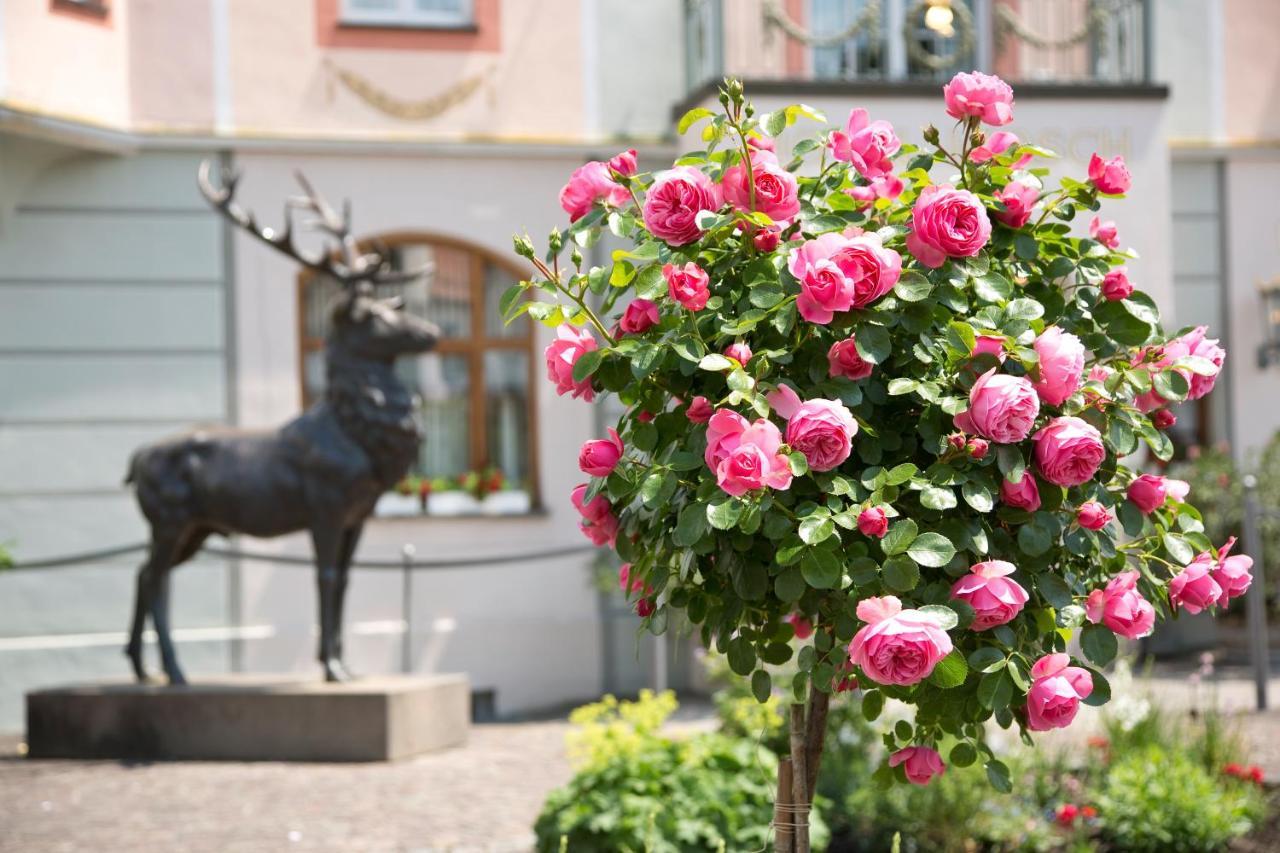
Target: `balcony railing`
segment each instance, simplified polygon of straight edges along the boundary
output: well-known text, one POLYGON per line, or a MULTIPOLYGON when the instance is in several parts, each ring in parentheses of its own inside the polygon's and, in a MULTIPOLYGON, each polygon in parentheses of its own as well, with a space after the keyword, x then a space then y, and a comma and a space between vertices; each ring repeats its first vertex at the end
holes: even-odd
POLYGON ((1010 81, 1078 85, 1150 83, 1150 0, 686 0, 686 37, 688 82, 691 91, 727 75, 756 80, 930 82, 947 79, 957 71, 977 69, 995 73, 1010 81))

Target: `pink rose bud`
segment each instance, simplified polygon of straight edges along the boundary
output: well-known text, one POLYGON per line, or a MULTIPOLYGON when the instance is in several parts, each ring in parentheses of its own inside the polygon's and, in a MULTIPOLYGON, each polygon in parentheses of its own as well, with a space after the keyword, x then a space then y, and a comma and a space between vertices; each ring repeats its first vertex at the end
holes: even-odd
POLYGON ((928 784, 934 777, 942 775, 946 768, 938 752, 933 748, 922 746, 911 746, 899 750, 891 755, 888 762, 890 767, 903 766, 906 777, 912 784, 923 786, 928 784))
POLYGON ((893 174, 888 174, 883 176, 870 179, 866 185, 856 185, 845 190, 846 194, 858 202, 857 209, 864 209, 870 206, 878 199, 894 200, 900 196, 905 186, 902 180, 893 174))
POLYGON ((901 145, 892 125, 884 120, 870 121, 868 111, 859 108, 851 111, 844 130, 832 132, 830 144, 833 159, 851 164, 856 171, 866 179, 875 179, 890 175, 893 169, 892 156, 898 152, 901 145))
POLYGON ((1252 579, 1251 569, 1253 565, 1253 559, 1245 555, 1228 556, 1236 541, 1236 537, 1230 537, 1219 550, 1216 566, 1212 571, 1213 578, 1222 591, 1217 604, 1225 607, 1230 599, 1243 595, 1251 585, 1252 579))
POLYGON ((628 176, 632 176, 636 174, 637 170, 637 153, 635 149, 629 149, 616 155, 608 161, 608 166, 611 172, 616 172, 628 176))
POLYGON ((1004 338, 1000 336, 981 335, 976 337, 974 346, 971 352, 971 356, 976 356, 989 353, 1002 363, 1007 359, 1004 350, 1004 338))
POLYGON ((876 683, 905 686, 917 683, 928 677, 936 666, 953 648, 950 638, 931 615, 912 609, 903 610, 899 599, 893 596, 863 599, 857 606, 857 617, 867 624, 856 633, 849 646, 850 660, 876 683))
POLYGON ((896 251, 884 247, 878 235, 865 233, 849 236, 836 232, 831 232, 805 242, 791 251, 788 260, 788 269, 799 282, 801 289, 796 302, 800 315, 809 322, 825 325, 831 322, 835 313, 869 305, 886 295, 898 281, 901 273, 901 257, 896 251))
POLYGON ((1085 608, 1087 618, 1094 624, 1102 623, 1111 631, 1130 640, 1148 636, 1154 628, 1155 612, 1152 604, 1143 597, 1136 587, 1138 572, 1128 571, 1115 576, 1107 584, 1105 588, 1093 590, 1088 597, 1085 608))
POLYGON ((646 192, 643 213, 644 226, 656 237, 674 246, 686 245, 699 239, 703 233, 696 221, 698 213, 705 211, 717 212, 723 204, 720 187, 705 174, 692 166, 678 166, 656 175, 653 183, 646 192))
POLYGON ((581 484, 574 489, 571 495, 571 501, 581 516, 580 531, 597 546, 614 545, 619 523, 612 511, 612 505, 608 499, 602 495, 598 495, 589 502, 585 502, 585 495, 588 489, 587 484, 581 484))
POLYGON ((596 477, 607 477, 616 466, 624 453, 624 445, 615 429, 608 428, 609 439, 587 441, 582 445, 579 456, 579 466, 584 473, 596 477))
POLYGON ((954 426, 964 432, 977 435, 1000 444, 1015 444, 1021 442, 1030 433, 1039 410, 1039 399, 1031 382, 1026 378, 997 373, 995 367, 978 378, 970 392, 968 410, 954 417, 954 426))
POLYGON ((805 640, 812 636, 814 629, 813 623, 797 612, 784 617, 784 621, 792 625, 795 638, 801 640, 805 640))
POLYGON ((548 379, 555 384, 558 395, 570 394, 573 398, 581 398, 591 402, 594 398, 594 391, 589 377, 581 381, 574 381, 573 376, 573 366, 583 353, 597 349, 597 343, 592 335, 587 330, 580 330, 566 323, 557 327, 556 338, 545 350, 545 356, 548 379))
POLYGON ((1040 377, 1033 384, 1040 400, 1051 405, 1061 405, 1081 386, 1086 351, 1077 336, 1064 332, 1058 326, 1051 326, 1037 337, 1033 346, 1039 357, 1038 373, 1040 377))
POLYGON ((1164 504, 1168 495, 1168 486, 1166 478, 1158 475, 1144 474, 1135 479, 1127 489, 1127 498, 1144 514, 1149 514, 1164 504))
POLYGON ((850 337, 832 344, 828 352, 829 373, 831 377, 843 376, 853 380, 860 380, 869 377, 873 371, 874 366, 869 362, 863 360, 856 348, 855 338, 852 334, 850 337))
POLYGON ((710 401, 704 396, 698 395, 692 400, 686 410, 686 415, 689 420, 694 423, 705 423, 710 420, 713 410, 710 401))
POLYGON ((1118 230, 1114 221, 1102 221, 1096 214, 1090 221, 1089 229, 1091 238, 1113 250, 1119 248, 1118 230))
POLYGON ((705 307, 710 295, 709 288, 709 275, 695 262, 689 262, 681 266, 669 263, 664 266, 662 272, 668 284, 669 296, 687 310, 698 311, 705 307))
POLYGON ((1108 301, 1118 301, 1128 298, 1132 293, 1134 289, 1127 276, 1127 269, 1122 266, 1109 271, 1104 277, 1101 287, 1101 293, 1108 301))
POLYGON ((641 334, 649 329, 659 321, 659 310, 657 305, 649 299, 637 298, 628 304, 619 322, 619 327, 622 332, 632 334, 641 334))
POLYGON ((1099 502, 1092 500, 1080 505, 1077 510, 1076 519, 1078 524, 1085 529, 1097 531, 1106 527, 1114 517, 1112 511, 1099 502))
POLYGON ((771 151, 756 149, 750 155, 752 177, 748 178, 746 166, 740 162, 726 170, 721 181, 724 199, 736 209, 746 212, 752 212, 752 181, 754 184, 754 210, 764 214, 777 223, 786 223, 799 214, 800 205, 797 179, 779 164, 776 155, 771 151))
POLYGON ((753 244, 756 250, 763 253, 774 252, 780 243, 780 231, 776 226, 765 229, 760 229, 756 230, 752 238, 753 244))
POLYGON ((1033 438, 1035 463, 1042 477, 1053 484, 1068 487, 1080 485, 1092 479, 1107 455, 1100 432, 1089 423, 1077 417, 1059 417, 1052 420, 1038 431, 1033 438))
POLYGON ((957 190, 948 183, 926 186, 916 199, 912 211, 912 229, 906 240, 907 251, 922 264, 930 268, 939 268, 948 258, 971 257, 979 254, 990 238, 991 226, 985 207, 977 196, 966 190, 957 190))
POLYGON ((651 594, 652 590, 651 586, 641 578, 632 576, 632 563, 625 563, 620 567, 619 574, 619 586, 623 591, 629 595, 638 592, 642 592, 646 595, 651 594))
POLYGON ((974 71, 957 73, 944 87, 944 98, 948 115, 958 120, 974 117, 989 125, 996 126, 1006 125, 1013 121, 1013 89, 999 77, 974 71))
POLYGON ((987 456, 989 449, 989 444, 985 439, 979 438, 971 438, 966 445, 966 449, 971 459, 978 460, 982 460, 987 456))
POLYGON ((953 450, 958 451, 962 451, 966 448, 967 442, 967 436, 961 432, 957 432, 946 436, 947 445, 953 450))
POLYGON ((752 356, 752 352, 749 346, 744 342, 739 341, 731 345, 726 349, 724 354, 728 357, 738 361, 740 365, 746 365, 750 360, 752 356))
POLYGON ((1224 598, 1224 592, 1214 576, 1216 562, 1211 554, 1203 552, 1169 582, 1168 591, 1171 606, 1177 609, 1182 609, 1193 615, 1214 605, 1224 598))
POLYGON ((876 506, 863 509, 857 519, 857 528, 863 535, 880 539, 886 535, 888 527, 888 521, 887 516, 883 508, 876 506))
POLYGON ((635 613, 642 618, 647 618, 652 615, 656 610, 656 605, 654 599, 650 598, 641 598, 635 604, 635 613))
POLYGON ((1152 422, 1156 429, 1163 430, 1167 430, 1176 424, 1177 420, 1176 415, 1167 409, 1157 409, 1151 416, 1152 422))
POLYGON ((1005 505, 1031 512, 1037 511, 1041 504, 1038 487, 1034 477, 1029 472, 1025 472, 1018 483, 1012 483, 1002 477, 1000 485, 1000 499, 1005 505))
POLYGON ((1039 198, 1039 190, 1025 183, 1012 181, 993 195, 994 199, 1002 204, 1005 209, 995 213, 996 219, 1008 227, 1016 229, 1024 226, 1028 221, 1039 198))
MULTIPOLYGON (((1008 149, 1019 144, 1019 139, 1015 134, 1005 131, 997 131, 988 137, 983 144, 971 150, 969 154, 970 162, 979 164, 987 162, 994 157, 1004 153, 1008 149)), ((1013 168, 1021 168, 1020 165, 1013 168)))
POLYGON ((1112 195, 1121 195, 1127 192, 1131 186, 1131 176, 1122 157, 1118 156, 1104 160, 1095 152, 1091 157, 1088 167, 1088 179, 1102 193, 1112 195))
POLYGON ((1027 705, 1028 728, 1034 731, 1041 731, 1068 726, 1077 714, 1080 700, 1088 697, 1093 690, 1092 676, 1083 668, 1070 666, 1070 657, 1064 652, 1041 657, 1031 668, 1032 685, 1028 694, 1027 705))
POLYGON ((801 402, 790 386, 780 385, 766 397, 770 405, 778 414, 787 418, 786 443, 803 454, 811 470, 821 472, 832 470, 845 461, 851 454, 852 440, 859 428, 848 408, 838 400, 816 399, 801 402))
MULTIPOLYGON (((615 161, 611 160, 608 164, 595 161, 588 162, 574 170, 568 182, 562 189, 559 197, 562 208, 570 215, 571 221, 576 221, 591 212, 596 202, 602 200, 613 206, 621 206, 631 198, 627 189, 614 181, 610 171, 615 161)), ((634 174, 634 158, 632 164, 632 172, 626 174, 634 174)), ((624 156, 619 154, 615 160, 624 156)))
POLYGON ((652 412, 641 410, 636 415, 637 420, 643 423, 649 423, 653 422, 655 418, 655 414, 652 412))
POLYGON ((836 668, 836 672, 832 679, 832 688, 834 693, 843 693, 852 691, 858 689, 859 685, 856 676, 852 673, 853 667, 852 662, 846 659, 836 668))
POLYGON ((952 585, 950 596, 969 605, 976 613, 970 628, 975 631, 984 630, 1008 623, 1018 615, 1028 601, 1028 594, 1021 585, 1007 577, 1016 571, 1016 567, 1011 563, 999 559, 975 564, 970 569, 970 574, 963 576, 952 585))

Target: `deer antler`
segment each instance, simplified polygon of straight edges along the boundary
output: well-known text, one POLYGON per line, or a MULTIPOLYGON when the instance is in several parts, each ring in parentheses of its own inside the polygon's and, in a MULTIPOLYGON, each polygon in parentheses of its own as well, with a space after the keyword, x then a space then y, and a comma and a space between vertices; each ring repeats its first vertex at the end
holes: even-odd
POLYGON ((201 163, 198 175, 198 185, 202 194, 215 209, 234 224, 268 245, 311 270, 331 277, 346 286, 354 286, 363 282, 374 284, 392 284, 410 281, 422 275, 426 270, 395 271, 391 269, 388 255, 385 251, 361 252, 350 228, 350 203, 345 201, 341 215, 318 193, 299 171, 295 174, 306 195, 289 199, 285 206, 285 224, 281 231, 259 225, 254 214, 235 203, 234 196, 240 175, 225 169, 220 170, 220 187, 215 187, 211 179, 212 163, 207 160, 201 163), (313 214, 314 218, 304 223, 304 227, 313 228, 335 239, 338 243, 337 251, 327 251, 317 258, 309 257, 301 251, 294 241, 292 212, 295 208, 313 214))

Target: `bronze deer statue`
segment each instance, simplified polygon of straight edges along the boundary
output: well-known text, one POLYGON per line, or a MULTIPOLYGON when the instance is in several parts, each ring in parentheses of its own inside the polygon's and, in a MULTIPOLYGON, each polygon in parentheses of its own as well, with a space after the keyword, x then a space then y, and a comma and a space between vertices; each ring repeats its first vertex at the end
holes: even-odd
POLYGON ((283 231, 259 227, 255 217, 233 201, 238 175, 221 173, 219 188, 212 183, 208 161, 200 166, 198 181, 203 196, 228 220, 305 267, 340 282, 344 289, 332 308, 331 327, 326 340, 327 386, 323 399, 277 431, 258 432, 224 428, 200 430, 143 447, 132 455, 126 482, 134 485, 138 502, 151 527, 150 553, 138 573, 131 632, 126 651, 138 680, 148 679, 142 658, 142 634, 148 613, 156 630, 163 667, 170 684, 186 683, 171 640, 169 618, 169 576, 172 569, 194 556, 211 533, 271 537, 301 530, 310 531, 317 570, 320 636, 318 656, 327 682, 350 678, 342 660, 342 618, 349 568, 364 524, 380 495, 404 477, 417 456, 421 439, 412 395, 394 373, 397 356, 430 351, 440 335, 435 326, 404 312, 401 300, 375 298, 374 285, 407 282, 425 271, 393 272, 386 251, 363 252, 350 232, 350 204, 339 214, 298 174, 305 196, 287 201, 283 231), (315 219, 307 224, 336 241, 336 248, 312 259, 294 243, 292 211, 303 210, 315 219))

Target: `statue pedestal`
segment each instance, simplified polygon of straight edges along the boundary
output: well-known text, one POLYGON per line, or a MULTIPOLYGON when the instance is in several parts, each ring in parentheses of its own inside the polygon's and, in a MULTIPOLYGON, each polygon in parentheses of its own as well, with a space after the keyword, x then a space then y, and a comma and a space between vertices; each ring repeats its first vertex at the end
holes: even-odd
POLYGON ((181 688, 120 681, 82 684, 31 692, 26 697, 28 755, 33 758, 266 761, 386 761, 465 744, 470 718, 470 685, 465 675, 378 676, 336 685, 289 676, 208 676, 181 688))

